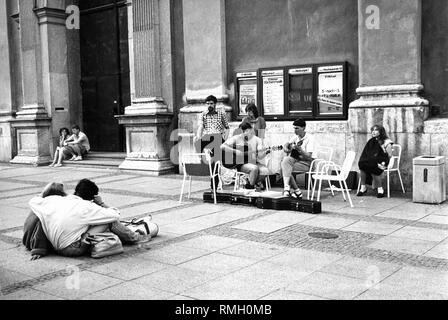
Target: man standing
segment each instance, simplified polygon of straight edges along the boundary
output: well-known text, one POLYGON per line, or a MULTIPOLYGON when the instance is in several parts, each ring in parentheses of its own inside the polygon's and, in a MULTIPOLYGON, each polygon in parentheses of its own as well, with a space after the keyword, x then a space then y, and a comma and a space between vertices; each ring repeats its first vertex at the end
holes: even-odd
POLYGON ((308 172, 312 161, 316 158, 315 141, 313 136, 305 132, 306 126, 305 120, 301 119, 296 119, 293 124, 295 134, 284 147, 284 151, 289 154, 283 160, 281 164, 284 187, 283 195, 301 199, 303 195, 301 191, 298 187, 294 177, 292 175, 292 171, 308 172), (293 189, 291 193, 291 188, 293 189))
POLYGON ((247 189, 255 189, 255 185, 263 181, 265 177, 263 174, 267 174, 269 171, 267 167, 257 161, 263 159, 266 155, 263 145, 263 140, 256 136, 251 124, 247 122, 242 122, 239 127, 242 131, 242 133, 234 136, 225 141, 221 146, 221 149, 226 152, 225 160, 227 160, 231 154, 235 154, 236 161, 235 165, 238 171, 239 171, 249 174, 249 183, 244 187, 247 189))
MULTIPOLYGON (((194 140, 195 147, 199 152, 203 152, 204 148, 211 150, 211 154, 213 158, 212 162, 221 161, 222 159, 222 155, 220 151, 220 147, 225 140, 228 132, 229 126, 225 110, 221 108, 216 109, 217 99, 215 96, 211 95, 204 100, 207 106, 207 110, 201 113, 199 117, 198 130, 194 140)), ((217 186, 219 181, 219 177, 215 177, 215 186, 217 186)), ((213 182, 211 182, 211 189, 213 189, 213 182)))

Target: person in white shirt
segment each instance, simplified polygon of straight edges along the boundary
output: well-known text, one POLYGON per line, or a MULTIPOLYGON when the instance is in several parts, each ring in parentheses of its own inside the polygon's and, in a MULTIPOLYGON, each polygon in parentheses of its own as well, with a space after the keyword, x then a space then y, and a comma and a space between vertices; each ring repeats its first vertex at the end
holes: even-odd
POLYGON ((293 124, 295 132, 295 136, 292 137, 289 142, 284 145, 284 150, 288 155, 283 160, 281 165, 284 187, 283 195, 301 199, 303 196, 301 191, 298 187, 294 177, 292 175, 293 171, 305 172, 309 171, 311 163, 316 157, 315 141, 313 136, 305 132, 306 126, 305 120, 301 119, 296 119, 293 124))
POLYGON ((118 208, 110 208, 105 205, 98 193, 98 188, 95 183, 87 179, 82 179, 75 188, 75 194, 66 196, 54 195, 45 197, 39 196, 33 198, 29 201, 29 205, 32 211, 40 220, 45 234, 55 250, 58 254, 71 257, 84 255, 90 249, 90 245, 83 241, 88 235, 101 232, 110 231, 114 233, 125 243, 130 243, 134 244, 147 242, 151 239, 151 235, 142 235, 132 231, 119 222, 120 214, 118 208))
POLYGON ((58 167, 62 166, 62 160, 71 157, 69 160, 75 161, 79 161, 83 159, 82 157, 87 154, 90 150, 90 144, 88 138, 86 134, 80 131, 80 127, 77 125, 72 125, 72 134, 69 138, 64 141, 64 146, 62 150, 64 152, 59 152, 59 156, 58 161, 53 167, 58 167))
POLYGON ((232 164, 239 171, 249 174, 249 183, 244 187, 247 189, 255 189, 255 185, 262 183, 266 175, 269 171, 267 167, 260 163, 259 160, 263 159, 267 154, 263 145, 263 140, 256 136, 251 124, 247 122, 242 122, 239 127, 243 132, 228 139, 221 145, 221 150, 225 151, 225 162, 228 162, 232 154, 235 154, 236 162, 232 164))

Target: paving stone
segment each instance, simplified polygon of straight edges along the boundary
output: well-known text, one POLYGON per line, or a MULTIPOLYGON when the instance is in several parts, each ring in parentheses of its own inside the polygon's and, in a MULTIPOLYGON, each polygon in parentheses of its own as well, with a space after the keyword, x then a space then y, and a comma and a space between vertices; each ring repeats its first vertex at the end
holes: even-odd
MULTIPOLYGON (((60 183, 72 181, 76 183, 78 181, 85 178, 89 179, 95 182, 96 178, 103 176, 106 172, 95 172, 83 170, 73 170, 73 168, 67 167, 60 167, 62 168, 52 169, 48 168, 47 172, 43 172, 38 174, 34 174, 30 176, 22 176, 14 177, 15 179, 25 181, 46 183, 53 182, 60 182, 60 183)), ((47 169, 46 167, 41 169, 47 169)))
POLYGON ((75 273, 67 277, 57 278, 33 287, 34 289, 67 299, 80 299, 88 295, 122 282, 122 280, 102 275, 88 271, 80 271, 79 273, 75 273))
POLYGON ((239 244, 245 242, 244 240, 230 238, 211 235, 204 235, 187 240, 183 241, 177 243, 177 245, 181 246, 197 248, 212 252, 212 251, 216 251, 239 244))
MULTIPOLYGON (((130 207, 120 209, 121 216, 122 218, 126 218, 144 215, 147 214, 151 214, 152 212, 161 210, 169 208, 174 208, 178 206, 178 202, 170 200, 166 200, 166 201, 155 202, 146 204, 142 204, 130 207)), ((155 219, 155 214, 154 217, 155 219)))
POLYGON ((431 257, 448 260, 448 243, 446 242, 442 242, 424 254, 424 256, 431 257))
POLYGON ((438 242, 421 240, 413 239, 409 238, 397 237, 389 235, 382 238, 368 245, 368 247, 373 248, 385 250, 402 252, 410 254, 422 255, 434 247, 438 244, 438 242))
POLYGON ((352 224, 356 221, 355 220, 339 218, 326 216, 318 216, 311 219, 306 220, 300 223, 302 225, 312 226, 316 227, 332 229, 341 229, 347 226, 352 224))
POLYGON ((12 284, 32 279, 30 276, 11 270, 1 267, 0 268, 0 288, 3 288, 12 284))
POLYGON ((448 216, 436 215, 429 215, 418 221, 421 222, 426 222, 430 223, 443 224, 448 225, 448 216))
POLYGON ((175 294, 178 294, 190 288, 198 286, 219 276, 215 273, 204 270, 200 271, 182 268, 177 266, 172 266, 167 268, 129 282, 134 284, 138 284, 148 288, 154 288, 175 294))
POLYGON ((275 291, 260 299, 261 300, 328 300, 328 299, 312 295, 287 290, 283 289, 280 289, 275 291))
POLYGON ((243 257, 239 257, 227 255, 215 252, 208 255, 205 255, 178 265, 180 267, 193 270, 200 271, 205 269, 220 275, 224 275, 248 266, 257 262, 257 260, 243 257))
POLYGON ((41 291, 35 290, 31 288, 27 288, 22 290, 21 290, 5 295, 0 295, 0 300, 63 300, 63 298, 58 297, 41 291))
POLYGON ((138 257, 143 259, 159 261, 160 262, 166 264, 176 265, 188 261, 210 254, 210 251, 200 249, 196 248, 192 248, 176 245, 178 244, 173 244, 149 251, 149 252, 139 255, 138 257))
POLYGON ((419 220, 428 215, 430 213, 426 213, 423 211, 413 210, 403 211, 390 210, 383 212, 376 215, 378 217, 383 217, 399 219, 415 221, 419 220))
POLYGON ((122 259, 90 268, 89 271, 98 273, 120 279, 125 280, 130 280, 144 276, 163 269, 167 267, 167 265, 153 260, 144 259, 140 256, 138 257, 133 257, 122 259))
POLYGON ((285 252, 268 259, 266 261, 274 264, 286 266, 300 270, 311 272, 318 270, 342 258, 343 256, 338 254, 317 252, 311 250, 307 250, 295 248, 289 249, 285 252))
POLYGON ((394 285, 388 285, 380 284, 379 286, 372 288, 355 298, 355 300, 416 300, 448 300, 448 295, 421 290, 414 291, 413 289, 409 290, 410 288, 394 285))
POLYGON ((174 295, 171 293, 137 284, 136 283, 126 282, 96 292, 88 295, 82 298, 82 300, 163 300, 168 298, 174 295))
POLYGON ((373 285, 378 283, 385 278, 389 276, 401 268, 400 265, 365 259, 347 257, 339 260, 328 265, 318 271, 360 279, 372 284, 373 285))
POLYGON ((0 241, 0 252, 4 250, 8 250, 14 248, 18 246, 17 244, 8 243, 3 241, 0 241))
POLYGON ((250 241, 246 241, 246 242, 239 244, 220 250, 219 253, 249 258, 254 259, 266 259, 284 252, 288 249, 285 247, 274 245, 266 244, 250 241))
POLYGON ((138 204, 138 203, 151 201, 156 200, 155 198, 137 197, 126 195, 120 195, 109 193, 100 193, 100 195, 102 199, 108 206, 113 207, 122 208, 126 206, 138 204))
POLYGON ((419 240, 431 241, 435 241, 439 242, 443 240, 448 238, 448 230, 440 230, 423 228, 410 226, 406 226, 397 231, 393 232, 390 236, 398 237, 414 239, 419 240))
POLYGON ((296 281, 287 287, 287 290, 299 292, 318 296, 331 299, 344 300, 349 300, 353 299, 369 288, 366 285, 365 281, 353 278, 321 272, 316 272, 300 280, 296 281))
POLYGON ((403 225, 394 225, 383 223, 363 221, 359 221, 344 228, 342 228, 342 230, 358 232, 369 233, 381 235, 387 235, 403 227, 403 225))
POLYGON ((230 300, 228 299, 239 300, 243 299, 254 300, 259 299, 274 291, 285 287, 293 281, 306 277, 310 273, 297 270, 289 267, 276 265, 265 262, 260 262, 238 271, 199 286, 190 290, 185 290, 182 294, 198 299, 205 300, 230 300))
POLYGON ((231 227, 234 228, 241 229, 258 232, 265 233, 271 233, 278 230, 282 229, 291 225, 295 223, 287 222, 278 222, 266 219, 266 217, 263 217, 233 226, 231 227))

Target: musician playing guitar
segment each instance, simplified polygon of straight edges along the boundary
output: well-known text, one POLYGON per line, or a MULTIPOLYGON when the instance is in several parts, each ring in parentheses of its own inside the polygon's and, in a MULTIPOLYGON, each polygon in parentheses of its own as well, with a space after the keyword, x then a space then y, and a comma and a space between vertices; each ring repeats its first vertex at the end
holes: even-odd
POLYGON ((243 133, 234 136, 228 139, 221 145, 221 149, 225 152, 224 159, 227 167, 231 167, 235 168, 239 171, 249 174, 249 183, 245 185, 245 189, 255 189, 255 185, 263 181, 265 177, 269 173, 269 169, 257 161, 263 159, 270 150, 266 150, 263 146, 262 140, 256 136, 251 124, 247 122, 242 122, 239 127, 243 133))
POLYGON ((313 136, 305 132, 306 124, 305 120, 301 119, 297 119, 293 123, 295 134, 284 147, 284 151, 288 154, 283 160, 281 165, 284 187, 283 195, 301 199, 303 196, 301 191, 298 187, 294 177, 292 175, 292 171, 308 172, 311 164, 315 157, 315 144, 313 136))

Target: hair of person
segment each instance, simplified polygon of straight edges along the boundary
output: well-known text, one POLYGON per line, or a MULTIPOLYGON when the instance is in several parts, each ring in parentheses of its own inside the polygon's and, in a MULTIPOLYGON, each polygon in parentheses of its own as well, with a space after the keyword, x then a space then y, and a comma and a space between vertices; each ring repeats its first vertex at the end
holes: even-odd
POLYGON ((382 143, 384 143, 385 140, 388 139, 385 128, 381 125, 374 125, 373 127, 372 125, 371 131, 374 131, 372 130, 377 129, 379 132, 378 140, 382 143))
POLYGON ((62 135, 62 132, 65 131, 66 131, 67 135, 71 133, 70 132, 68 128, 64 127, 62 128, 60 128, 59 133, 59 135, 62 135))
POLYGON ((75 125, 77 124, 73 125, 72 124, 72 129, 75 129, 80 130, 80 129, 79 125, 75 125))
POLYGON ((65 193, 63 184, 54 182, 51 182, 45 186, 41 194, 43 198, 50 196, 56 195, 59 196, 66 196, 66 193, 65 193))
POLYGON ((259 115, 257 106, 253 103, 251 103, 247 105, 245 109, 246 113, 250 111, 252 111, 254 115, 255 119, 257 119, 259 115))
POLYGON ((298 119, 296 119, 293 124, 293 126, 296 126, 305 128, 306 126, 306 121, 304 119, 300 118, 298 119))
POLYGON ((252 129, 252 125, 248 122, 247 121, 243 121, 239 126, 239 127, 243 132, 248 129, 252 129))
POLYGON ((212 95, 208 96, 205 100, 205 102, 211 101, 215 103, 216 104, 218 100, 217 99, 214 95, 212 95))
POLYGON ((94 198, 98 193, 99 189, 97 185, 95 183, 88 179, 83 179, 78 182, 78 183, 75 188, 75 192, 74 194, 80 197, 85 200, 89 201, 94 199, 94 198))

